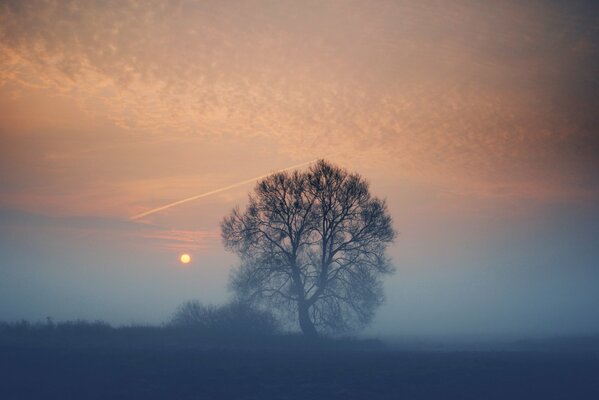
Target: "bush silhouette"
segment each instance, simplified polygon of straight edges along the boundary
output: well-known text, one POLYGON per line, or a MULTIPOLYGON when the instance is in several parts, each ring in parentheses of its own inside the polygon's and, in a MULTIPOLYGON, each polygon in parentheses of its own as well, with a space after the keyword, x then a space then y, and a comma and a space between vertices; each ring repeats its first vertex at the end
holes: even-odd
POLYGON ((195 300, 189 301, 181 305, 174 314, 170 322, 170 326, 179 328, 192 329, 198 333, 207 334, 231 336, 247 336, 270 335, 277 333, 279 331, 279 327, 273 315, 269 312, 257 309, 240 302, 234 302, 227 304, 218 306, 210 305, 204 305, 195 300))

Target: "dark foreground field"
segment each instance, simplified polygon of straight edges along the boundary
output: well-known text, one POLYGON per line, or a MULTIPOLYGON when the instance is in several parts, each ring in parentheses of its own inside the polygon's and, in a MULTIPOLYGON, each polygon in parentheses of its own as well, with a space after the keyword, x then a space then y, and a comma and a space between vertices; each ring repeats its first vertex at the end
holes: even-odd
POLYGON ((452 352, 428 351, 410 352, 382 348, 356 349, 329 349, 311 350, 294 347, 286 350, 282 348, 255 348, 141 347, 121 347, 10 346, 2 345, 0 349, 0 398, 5 399, 293 399, 599 399, 599 358, 595 353, 552 351, 452 352))

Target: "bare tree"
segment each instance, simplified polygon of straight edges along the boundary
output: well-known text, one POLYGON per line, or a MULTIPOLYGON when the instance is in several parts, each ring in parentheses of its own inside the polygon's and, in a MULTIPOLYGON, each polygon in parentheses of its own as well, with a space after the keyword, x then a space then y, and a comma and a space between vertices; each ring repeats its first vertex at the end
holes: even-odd
POLYGON ((221 223, 222 237, 226 248, 237 253, 241 260, 241 266, 232 274, 231 287, 243 300, 270 305, 295 316, 303 333, 308 336, 317 336, 317 330, 338 332, 362 326, 369 322, 383 299, 382 276, 394 270, 384 252, 395 236, 391 219, 384 201, 371 196, 367 182, 359 175, 321 160, 305 172, 274 173, 257 184, 245 210, 234 209, 221 223))

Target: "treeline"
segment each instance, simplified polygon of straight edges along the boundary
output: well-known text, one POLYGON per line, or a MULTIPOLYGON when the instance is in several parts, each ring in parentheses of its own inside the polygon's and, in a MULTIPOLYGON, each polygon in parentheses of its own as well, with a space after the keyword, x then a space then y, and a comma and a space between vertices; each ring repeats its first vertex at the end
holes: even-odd
POLYGON ((274 316, 265 311, 255 309, 240 303, 232 303, 218 306, 204 305, 197 301, 190 301, 180 306, 168 322, 158 325, 136 325, 114 326, 102 321, 90 321, 82 320, 55 322, 49 318, 44 322, 31 323, 25 320, 14 322, 0 322, 0 345, 36 344, 95 345, 118 345, 135 346, 158 345, 203 345, 230 342, 257 342, 282 334, 274 316))
POLYGON ((266 311, 252 308, 242 303, 231 303, 223 305, 204 305, 197 301, 192 301, 182 304, 167 322, 160 325, 135 325, 113 326, 105 322, 80 320, 60 322, 55 322, 49 318, 44 322, 32 323, 24 320, 15 322, 0 322, 0 346, 76 346, 80 347, 95 346, 120 347, 195 347, 199 348, 244 346, 245 347, 280 347, 284 348, 308 346, 312 348, 331 347, 358 347, 378 345, 378 341, 369 341, 346 338, 321 338, 311 340, 298 333, 283 329, 272 314, 266 311))

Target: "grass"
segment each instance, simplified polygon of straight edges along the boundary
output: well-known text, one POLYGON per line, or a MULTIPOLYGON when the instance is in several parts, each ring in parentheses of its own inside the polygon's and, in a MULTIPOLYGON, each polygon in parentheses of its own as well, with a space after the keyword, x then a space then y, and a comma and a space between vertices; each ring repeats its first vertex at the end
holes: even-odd
POLYGON ((113 327, 101 322, 76 322, 33 324, 25 322, 0 324, 0 398, 7 399, 342 399, 580 399, 599 398, 599 355, 593 352, 543 351, 518 350, 504 351, 399 351, 376 340, 322 338, 316 341, 308 341, 297 335, 274 333, 270 335, 245 335, 241 332, 220 333, 187 329, 170 325, 113 327))

